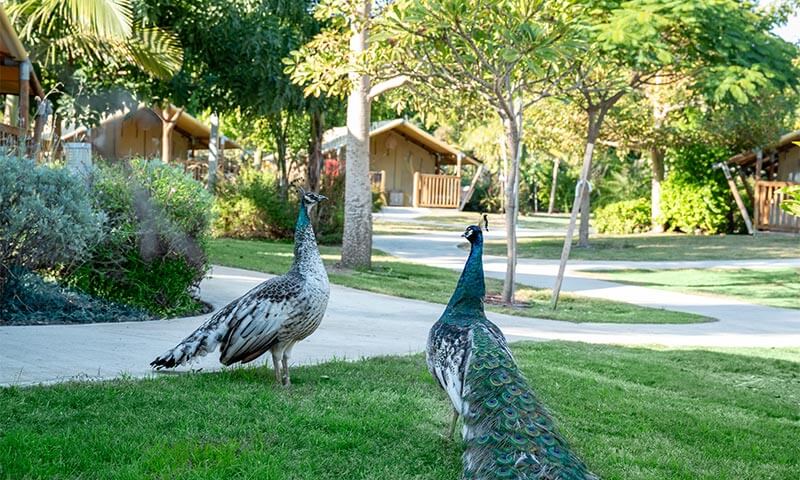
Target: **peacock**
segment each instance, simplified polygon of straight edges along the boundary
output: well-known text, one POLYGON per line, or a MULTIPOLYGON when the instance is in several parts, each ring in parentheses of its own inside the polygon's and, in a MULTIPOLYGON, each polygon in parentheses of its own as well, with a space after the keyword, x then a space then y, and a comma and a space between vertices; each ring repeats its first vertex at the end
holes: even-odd
POLYGON ((465 447, 463 458, 463 479, 546 479, 551 480, 598 479, 571 450, 564 439, 555 430, 551 416, 534 394, 515 362, 504 336, 497 326, 486 318, 484 311, 485 284, 482 261, 483 237, 480 226, 468 226, 463 236, 472 244, 470 254, 455 290, 443 314, 430 330, 426 351, 428 368, 453 405, 453 415, 448 434, 452 438, 458 418, 462 416, 465 447))
POLYGON ((320 256, 309 214, 314 205, 326 199, 324 195, 298 189, 300 193, 300 206, 295 229, 294 262, 286 274, 266 280, 223 308, 177 345, 152 361, 150 365, 156 368, 171 368, 181 365, 194 358, 208 354, 220 346, 220 362, 225 365, 251 362, 270 350, 274 367, 276 383, 290 386, 289 361, 293 346, 314 332, 320 324, 327 307, 330 289, 327 273, 320 256))

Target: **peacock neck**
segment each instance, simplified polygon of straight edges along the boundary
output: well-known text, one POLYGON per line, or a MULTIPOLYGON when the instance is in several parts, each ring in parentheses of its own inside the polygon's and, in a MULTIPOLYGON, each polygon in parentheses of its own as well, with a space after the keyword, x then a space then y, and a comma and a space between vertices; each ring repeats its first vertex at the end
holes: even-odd
POLYGON ((317 245, 315 236, 309 216, 307 207, 301 202, 295 229, 294 246, 294 260, 292 268, 304 273, 324 269, 317 245))
POLYGON ((443 315, 444 321, 459 322, 468 322, 473 319, 482 317, 484 313, 485 281, 482 261, 483 245, 479 239, 477 243, 472 244, 469 256, 454 292, 443 315))

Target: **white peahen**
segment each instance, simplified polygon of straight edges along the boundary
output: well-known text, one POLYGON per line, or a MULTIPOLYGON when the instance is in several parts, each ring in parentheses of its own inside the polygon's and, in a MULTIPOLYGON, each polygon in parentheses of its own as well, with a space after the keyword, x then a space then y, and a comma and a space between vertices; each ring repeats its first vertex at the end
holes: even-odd
POLYGON ((294 262, 286 274, 265 281, 229 304, 211 317, 208 321, 177 345, 152 361, 151 366, 158 368, 171 368, 183 364, 196 357, 205 355, 220 347, 220 362, 225 365, 251 362, 270 350, 274 366, 276 382, 287 386, 291 384, 289 372, 289 360, 293 346, 314 332, 320 324, 326 309, 330 291, 328 277, 320 255, 309 216, 309 209, 327 197, 315 193, 300 191, 300 207, 295 229, 294 262))

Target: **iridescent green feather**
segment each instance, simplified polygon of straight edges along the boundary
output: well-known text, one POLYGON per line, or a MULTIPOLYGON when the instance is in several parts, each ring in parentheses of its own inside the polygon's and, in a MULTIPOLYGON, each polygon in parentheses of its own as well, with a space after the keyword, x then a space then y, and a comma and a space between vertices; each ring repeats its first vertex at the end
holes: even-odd
POLYGON ((551 416, 533 394, 526 380, 518 369, 499 332, 494 329, 487 319, 476 323, 472 331, 471 359, 467 369, 465 399, 469 408, 464 417, 466 449, 464 479, 547 479, 582 480, 595 478, 579 458, 571 452, 565 440, 557 434, 551 416))

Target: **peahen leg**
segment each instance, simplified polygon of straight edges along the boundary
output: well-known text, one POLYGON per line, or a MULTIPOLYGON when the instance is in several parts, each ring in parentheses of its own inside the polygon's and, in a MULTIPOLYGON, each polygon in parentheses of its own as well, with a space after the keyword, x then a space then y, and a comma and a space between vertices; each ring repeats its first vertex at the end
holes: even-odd
POLYGON ((291 386, 291 382, 289 373, 288 360, 287 356, 285 354, 282 359, 283 375, 283 385, 286 386, 291 386))
POLYGON ((284 386, 291 386, 291 383, 289 371, 289 361, 293 344, 290 344, 283 352, 282 356, 283 378, 283 382, 284 386))
POLYGON ((451 423, 446 438, 450 440, 453 440, 458 418, 459 418, 459 414, 457 410, 453 408, 453 414, 451 423))
POLYGON ((281 364, 281 359, 279 354, 276 350, 272 350, 271 355, 272 353, 272 358, 276 383, 280 385, 284 382, 282 382, 281 364))

